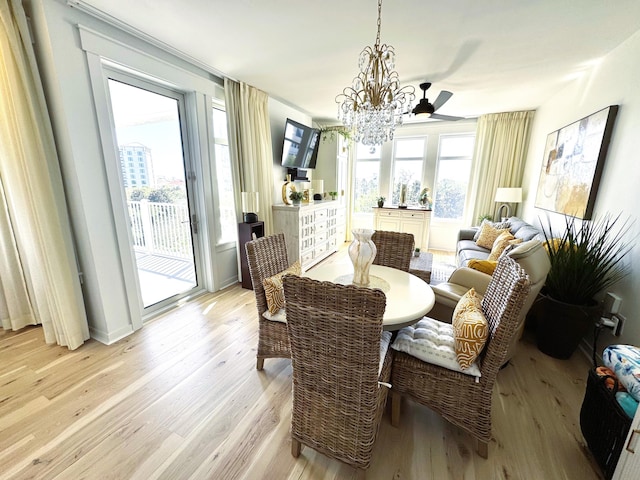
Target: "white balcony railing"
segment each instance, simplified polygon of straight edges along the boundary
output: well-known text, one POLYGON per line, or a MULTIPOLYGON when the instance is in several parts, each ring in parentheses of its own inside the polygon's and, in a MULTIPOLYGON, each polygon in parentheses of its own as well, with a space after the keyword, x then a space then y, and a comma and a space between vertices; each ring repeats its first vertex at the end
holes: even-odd
POLYGON ((170 203, 155 203, 144 199, 140 201, 129 201, 128 206, 134 249, 149 254, 158 254, 176 258, 187 259, 193 259, 192 240, 188 206, 184 204, 170 203))

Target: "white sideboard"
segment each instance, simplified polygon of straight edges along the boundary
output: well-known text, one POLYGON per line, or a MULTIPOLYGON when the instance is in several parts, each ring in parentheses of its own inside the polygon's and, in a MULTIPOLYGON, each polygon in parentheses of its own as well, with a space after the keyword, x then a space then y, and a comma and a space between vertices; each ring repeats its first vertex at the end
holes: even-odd
POLYGON ((292 205, 273 205, 274 233, 284 233, 288 252, 289 264, 299 259, 304 271, 336 251, 345 240, 345 206, 339 201, 320 201, 318 202, 296 206, 292 205))
POLYGON ((402 209, 395 207, 373 207, 375 230, 388 231, 393 231, 413 234, 416 248, 417 247, 424 251, 428 250, 431 210, 416 208, 410 208, 402 209))

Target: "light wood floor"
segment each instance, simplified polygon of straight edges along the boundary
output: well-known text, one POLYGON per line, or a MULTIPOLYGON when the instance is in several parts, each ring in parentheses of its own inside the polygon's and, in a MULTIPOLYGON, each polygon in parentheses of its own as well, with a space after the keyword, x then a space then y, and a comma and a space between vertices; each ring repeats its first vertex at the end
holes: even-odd
MULTIPOLYGON (((357 477, 352 469, 304 447, 297 460, 290 455, 291 366, 288 360, 266 360, 264 372, 255 371, 256 313, 253 292, 235 286, 218 293, 205 295, 145 325, 140 331, 108 347, 92 340, 76 351, 44 344, 40 328, 0 333, 0 479, 344 479, 357 477)), ((587 450, 579 428, 579 413, 589 363, 578 352, 567 362, 542 355, 526 337, 511 364, 500 372, 494 394, 493 411, 493 436, 487 461, 475 455, 473 439, 424 407, 405 401, 400 428, 393 428, 386 413, 375 446, 374 461, 367 473, 368 479, 599 479, 599 473, 587 450)))

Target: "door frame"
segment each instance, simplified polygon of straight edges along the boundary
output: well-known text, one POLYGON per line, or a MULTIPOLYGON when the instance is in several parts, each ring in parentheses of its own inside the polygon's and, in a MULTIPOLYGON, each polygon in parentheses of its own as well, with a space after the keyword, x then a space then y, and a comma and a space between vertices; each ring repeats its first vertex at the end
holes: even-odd
POLYGON ((195 213, 198 219, 204 219, 200 204, 196 199, 196 192, 201 190, 200 184, 201 180, 196 174, 195 158, 192 154, 192 142, 190 136, 191 127, 187 125, 193 117, 190 113, 190 103, 185 93, 174 87, 154 81, 146 76, 138 75, 120 70, 110 65, 101 64, 100 76, 102 83, 99 94, 94 90, 97 118, 104 151, 104 163, 106 172, 114 222, 119 250, 126 296, 134 330, 140 329, 145 321, 174 306, 178 301, 198 295, 205 291, 202 283, 205 267, 201 254, 203 242, 200 237, 205 230, 202 222, 197 235, 192 232, 192 240, 196 273, 196 286, 188 291, 171 297, 145 308, 143 305, 135 256, 124 189, 114 122, 108 82, 109 78, 177 100, 182 139, 183 157, 185 165, 185 179, 190 215, 195 213), (99 107, 100 102, 103 108, 99 107))

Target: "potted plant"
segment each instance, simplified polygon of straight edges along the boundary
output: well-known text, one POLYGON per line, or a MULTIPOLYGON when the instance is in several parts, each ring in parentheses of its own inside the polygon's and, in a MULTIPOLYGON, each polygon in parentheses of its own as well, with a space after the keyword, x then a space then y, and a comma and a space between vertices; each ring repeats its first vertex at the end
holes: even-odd
POLYGON ((422 250, 418 247, 416 247, 414 251, 414 257, 418 257, 420 256, 420 252, 422 250))
POLYGON ((538 348, 545 353, 556 358, 566 359, 570 357, 577 347, 580 341, 601 315, 601 305, 595 300, 596 296, 630 273, 630 266, 621 260, 633 246, 624 239, 630 228, 627 222, 620 224, 620 214, 614 218, 609 215, 596 220, 584 220, 579 223, 574 217, 565 216, 565 232, 559 237, 553 237, 551 226, 542 227, 545 243, 551 265, 542 293, 541 305, 537 309, 537 323, 536 327, 538 348))
POLYGON ((330 191, 329 194, 332 200, 336 200, 338 193, 335 191, 330 191))
POLYGON ((291 200, 293 205, 300 205, 301 202, 304 197, 304 193, 302 192, 296 191, 292 191, 289 196, 290 200, 291 200))
POLYGON ((377 205, 380 209, 381 208, 384 206, 384 201, 385 203, 386 198, 382 196, 381 196, 377 198, 377 205))

